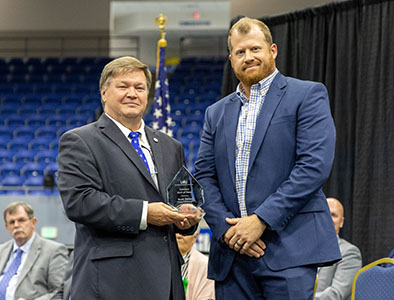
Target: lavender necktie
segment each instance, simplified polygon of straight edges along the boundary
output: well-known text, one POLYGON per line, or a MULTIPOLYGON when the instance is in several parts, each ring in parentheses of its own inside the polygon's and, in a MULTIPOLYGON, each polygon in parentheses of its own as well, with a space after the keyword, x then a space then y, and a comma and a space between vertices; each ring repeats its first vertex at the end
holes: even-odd
POLYGON ((4 274, 3 278, 0 282, 0 300, 5 300, 6 292, 7 289, 10 281, 15 274, 16 274, 19 267, 21 263, 21 259, 23 251, 19 248, 18 247, 16 256, 14 259, 8 269, 4 274))
POLYGON ((139 142, 139 138, 140 132, 130 132, 129 136, 131 139, 131 143, 134 148, 142 160, 149 172, 150 174, 150 171, 148 163, 144 154, 140 146, 139 142))

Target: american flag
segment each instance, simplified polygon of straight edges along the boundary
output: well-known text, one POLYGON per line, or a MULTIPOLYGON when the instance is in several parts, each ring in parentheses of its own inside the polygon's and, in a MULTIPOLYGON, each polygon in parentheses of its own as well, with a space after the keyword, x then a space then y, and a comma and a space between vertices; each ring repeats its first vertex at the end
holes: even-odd
POLYGON ((157 55, 156 77, 155 90, 155 94, 153 108, 153 112, 154 120, 152 124, 153 129, 156 129, 168 134, 168 135, 173 136, 172 126, 171 109, 169 99, 169 92, 168 81, 166 76, 165 57, 165 52, 166 44, 162 45, 158 44, 157 55))

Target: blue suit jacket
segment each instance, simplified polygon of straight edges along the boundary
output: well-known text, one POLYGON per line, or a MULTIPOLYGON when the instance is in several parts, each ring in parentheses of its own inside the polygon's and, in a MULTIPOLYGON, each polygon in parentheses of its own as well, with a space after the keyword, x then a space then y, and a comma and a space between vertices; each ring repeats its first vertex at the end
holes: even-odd
MULTIPOLYGON (((302 265, 317 264, 329 264, 341 258, 336 236, 326 199, 321 188, 329 175, 334 155, 335 141, 335 129, 331 115, 327 92, 323 84, 295 79, 278 74, 272 83, 258 118, 251 148, 246 193, 246 204, 249 215, 256 214, 270 225, 273 230, 266 230, 262 237, 267 246, 266 253, 257 263, 264 261, 271 270, 278 270, 302 265)), ((204 207, 206 214, 205 218, 213 232, 209 264, 209 277, 216 280, 224 280, 231 266, 235 252, 220 240, 230 226, 225 221, 226 217, 232 218, 240 216, 235 184, 235 159, 237 126, 241 103, 236 94, 232 93, 206 109, 203 133, 196 163, 196 177, 203 186, 206 200, 204 207)))

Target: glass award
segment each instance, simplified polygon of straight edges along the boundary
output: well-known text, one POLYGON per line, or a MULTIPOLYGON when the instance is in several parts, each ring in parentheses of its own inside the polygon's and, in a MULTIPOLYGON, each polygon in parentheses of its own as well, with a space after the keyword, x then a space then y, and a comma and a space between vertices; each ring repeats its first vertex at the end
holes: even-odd
POLYGON ((167 188, 167 193, 166 198, 167 204, 177 210, 181 213, 186 215, 189 214, 194 214, 198 211, 200 211, 202 217, 203 209, 197 210, 202 206, 204 202, 204 195, 202 186, 200 184, 194 177, 187 168, 183 165, 179 170, 167 188))

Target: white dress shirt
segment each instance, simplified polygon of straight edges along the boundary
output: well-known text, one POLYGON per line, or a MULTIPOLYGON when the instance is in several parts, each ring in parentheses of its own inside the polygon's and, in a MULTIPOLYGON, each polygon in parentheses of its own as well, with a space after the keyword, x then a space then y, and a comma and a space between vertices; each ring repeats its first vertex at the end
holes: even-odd
POLYGON ((18 246, 15 241, 14 241, 12 250, 7 263, 0 277, 1 281, 4 275, 4 274, 8 269, 12 262, 15 258, 17 253, 16 254, 17 249, 20 248, 23 252, 21 258, 21 263, 19 267, 18 268, 17 272, 11 279, 7 288, 5 300, 14 300, 14 295, 16 290, 16 286, 21 272, 26 261, 32 243, 35 237, 36 233, 34 232, 32 236, 25 244, 20 247, 19 247, 18 246))

